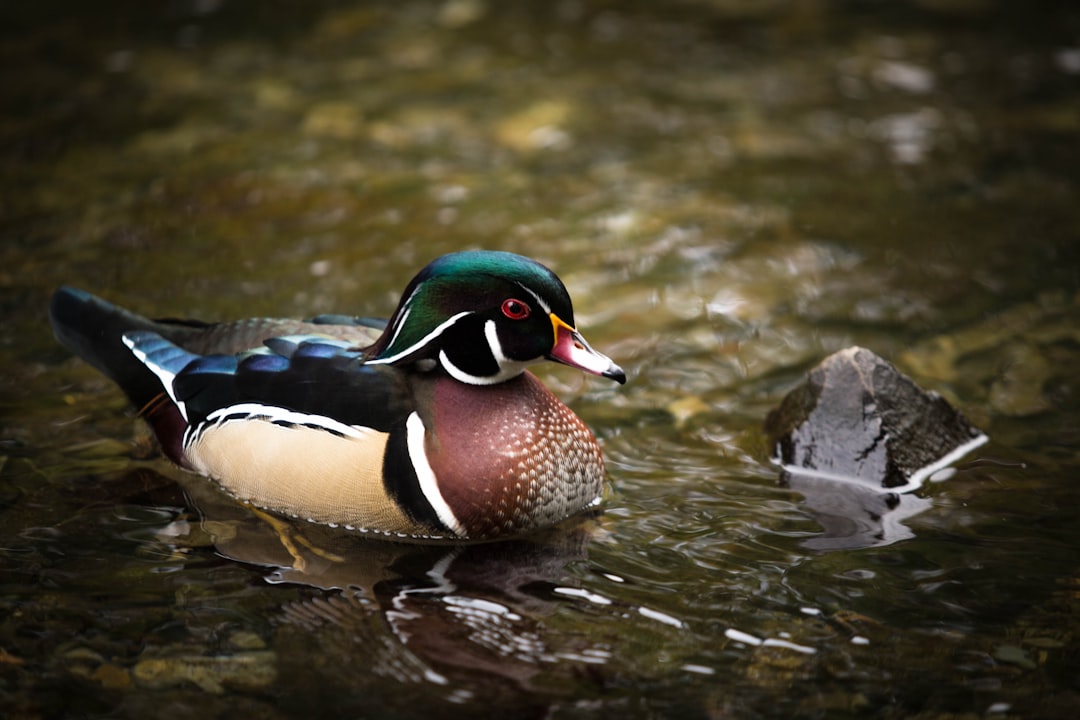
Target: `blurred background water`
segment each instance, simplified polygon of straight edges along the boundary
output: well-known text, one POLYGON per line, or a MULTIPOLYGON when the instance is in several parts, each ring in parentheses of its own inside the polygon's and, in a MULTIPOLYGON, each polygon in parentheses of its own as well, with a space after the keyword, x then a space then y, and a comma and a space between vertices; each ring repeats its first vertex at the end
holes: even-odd
POLYGON ((279 2, 178 0, 166 2, 4 4, 0 13, 0 707, 5 717, 442 716, 601 717, 1075 717, 1080 711, 1078 663, 1080 404, 1080 9, 1070 1, 922 0, 889 3, 800 0, 279 2), (572 293, 579 327, 630 374, 625 388, 556 367, 539 374, 593 427, 605 449, 611 483, 603 514, 540 539, 465 549, 412 549, 326 536, 300 572, 265 526, 160 459, 118 390, 56 345, 47 326, 46 301, 56 284, 71 283, 153 316, 223 319, 254 315, 389 314, 410 276, 437 254, 480 246, 529 254, 556 269, 572 293), (765 415, 827 353, 855 344, 870 348, 958 406, 992 441, 866 528, 852 529, 779 480, 761 430, 765 415))

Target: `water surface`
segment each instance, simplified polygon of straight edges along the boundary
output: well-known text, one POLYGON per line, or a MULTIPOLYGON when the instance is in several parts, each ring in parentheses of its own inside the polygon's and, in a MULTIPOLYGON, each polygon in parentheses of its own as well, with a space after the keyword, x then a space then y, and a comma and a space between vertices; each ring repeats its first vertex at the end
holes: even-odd
POLYGON ((0 705, 8 717, 210 715, 428 717, 433 713, 557 717, 1074 717, 1079 710, 1077 663, 1080 276, 1077 191, 1080 16, 1072 4, 939 0, 900 4, 699 2, 444 3, 120 3, 115 14, 65 2, 0 10, 0 234, 0 705), (54 286, 73 283, 150 315, 213 318, 334 312, 387 316, 411 274, 439 253, 475 247, 520 251, 555 267, 574 297, 579 328, 630 373, 624 388, 556 367, 541 377, 595 429, 607 457, 611 485, 602 514, 531 540, 460 549, 395 547, 300 529, 314 546, 300 571, 265 524, 162 460, 117 389, 53 342, 44 312, 54 286), (850 528, 778 478, 761 429, 766 413, 826 354, 855 344, 870 348, 958 406, 992 441, 884 514, 880 528, 850 528))

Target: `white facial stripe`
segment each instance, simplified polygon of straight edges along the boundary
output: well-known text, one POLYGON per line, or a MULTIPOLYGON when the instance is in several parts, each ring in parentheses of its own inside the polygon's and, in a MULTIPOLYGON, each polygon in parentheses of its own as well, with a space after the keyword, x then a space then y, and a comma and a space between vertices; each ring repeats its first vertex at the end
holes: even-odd
POLYGON ((419 341, 404 350, 389 357, 369 360, 367 364, 386 364, 394 362, 414 352, 428 344, 445 330, 463 317, 472 314, 470 311, 464 311, 453 316, 438 326, 419 341))
POLYGON ((501 369, 508 360, 503 353, 497 331, 496 323, 492 320, 485 321, 484 329, 485 337, 488 343, 492 355, 501 369))
POLYGON ((517 284, 534 298, 539 306, 547 314, 551 314, 551 308, 535 291, 520 283, 515 283, 517 284))
POLYGON ((507 358, 504 354, 498 336, 496 323, 492 320, 485 321, 484 332, 491 353, 499 368, 498 372, 491 376, 477 376, 469 374, 451 362, 445 351, 440 351, 439 361, 443 368, 455 379, 464 383, 476 385, 492 385, 508 380, 520 374, 529 366, 543 360, 542 356, 529 361, 518 361, 507 358))
POLYGON ((397 320, 394 332, 389 343, 388 343, 387 347, 393 346, 397 339, 401 331, 404 327, 411 310, 406 302, 404 310, 397 320))
POLYGON ((241 403, 216 410, 207 416, 206 422, 210 423, 225 420, 230 416, 247 416, 243 419, 254 419, 321 428, 344 436, 358 439, 366 436, 375 431, 364 427, 348 425, 325 416, 301 413, 274 406, 263 405, 256 403, 241 403))
POLYGON ((463 537, 467 534, 440 492, 437 479, 426 457, 424 446, 426 430, 418 414, 414 412, 409 415, 406 423, 408 451, 421 491, 441 522, 458 536, 463 537))
POLYGON ((545 357, 539 356, 529 361, 519 361, 508 358, 503 352, 497 332, 497 324, 489 319, 485 324, 485 336, 492 354, 501 369, 493 380, 499 382, 509 379, 519 374, 529 366, 543 361, 545 357))
POLYGON ((169 371, 163 367, 149 360, 147 354, 136 347, 133 341, 129 339, 125 334, 121 339, 137 358, 141 362, 161 381, 163 388, 180 412, 185 422, 188 422, 188 419, 185 405, 177 400, 174 393, 173 382, 175 379, 175 373, 169 371))

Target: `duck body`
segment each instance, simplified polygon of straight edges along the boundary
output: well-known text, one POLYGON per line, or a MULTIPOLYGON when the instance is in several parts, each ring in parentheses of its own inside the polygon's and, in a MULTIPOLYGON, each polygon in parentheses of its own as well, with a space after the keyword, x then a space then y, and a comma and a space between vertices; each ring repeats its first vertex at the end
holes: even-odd
POLYGON ((533 261, 507 253, 473 252, 441 257, 414 278, 389 322, 332 316, 307 321, 254 320, 217 324, 149 320, 79 290, 59 288, 49 311, 58 340, 118 383, 151 426, 166 455, 178 465, 212 478, 236 498, 276 513, 391 538, 416 541, 474 541, 513 536, 551 526, 599 502, 605 472, 600 448, 588 427, 525 367, 547 358, 623 382, 626 376, 606 357, 591 349, 573 327, 568 295, 554 273, 533 261))

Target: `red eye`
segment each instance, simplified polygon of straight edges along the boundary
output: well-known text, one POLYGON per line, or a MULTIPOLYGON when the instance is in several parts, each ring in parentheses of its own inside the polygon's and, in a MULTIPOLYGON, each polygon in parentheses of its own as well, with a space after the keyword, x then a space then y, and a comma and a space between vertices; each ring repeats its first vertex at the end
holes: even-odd
POLYGON ((502 303, 501 310, 506 317, 513 320, 519 320, 527 318, 530 313, 530 307, 523 302, 519 300, 511 298, 506 300, 502 303))

